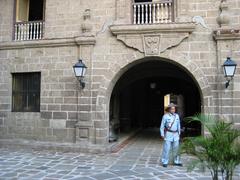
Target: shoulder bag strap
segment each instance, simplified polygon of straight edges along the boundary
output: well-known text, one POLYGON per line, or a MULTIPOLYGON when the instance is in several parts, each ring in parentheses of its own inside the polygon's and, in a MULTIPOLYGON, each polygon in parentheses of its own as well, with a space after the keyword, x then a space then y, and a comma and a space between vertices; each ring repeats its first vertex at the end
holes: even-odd
POLYGON ((174 115, 174 119, 169 128, 168 127, 169 131, 172 127, 175 121, 176 117, 176 115, 174 115))

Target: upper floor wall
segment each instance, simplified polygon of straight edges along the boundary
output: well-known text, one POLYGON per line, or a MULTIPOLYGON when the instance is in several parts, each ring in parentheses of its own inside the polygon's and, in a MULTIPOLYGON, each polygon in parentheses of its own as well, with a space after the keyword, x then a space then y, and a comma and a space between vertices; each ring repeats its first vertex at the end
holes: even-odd
MULTIPOLYGON (((75 37, 82 33, 83 14, 87 8, 89 9, 91 14, 91 19, 90 23, 94 34, 101 31, 106 26, 113 24, 133 24, 140 25, 147 24, 171 23, 176 22, 180 23, 193 21, 193 17, 202 17, 205 23, 210 29, 214 29, 218 27, 216 19, 220 13, 219 8, 220 0, 203 0, 199 1, 191 0, 111 0, 101 0, 101 2, 94 0, 83 1, 73 0, 41 0, 36 3, 36 1, 30 0, 0 0, 0 42, 12 41, 33 40, 43 39, 75 37)), ((227 2, 229 3, 229 10, 228 12, 231 17, 231 26, 234 27, 239 26, 240 22, 240 0, 232 0, 227 2)))

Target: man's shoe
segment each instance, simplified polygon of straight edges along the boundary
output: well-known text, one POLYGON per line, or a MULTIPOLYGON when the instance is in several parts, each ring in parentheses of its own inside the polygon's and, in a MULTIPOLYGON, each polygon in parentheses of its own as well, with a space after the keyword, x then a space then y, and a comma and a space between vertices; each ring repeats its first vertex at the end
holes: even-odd
POLYGON ((169 166, 166 164, 161 165, 164 167, 165 167, 169 166))
POLYGON ((182 167, 183 165, 180 163, 174 163, 174 166, 178 166, 182 167))

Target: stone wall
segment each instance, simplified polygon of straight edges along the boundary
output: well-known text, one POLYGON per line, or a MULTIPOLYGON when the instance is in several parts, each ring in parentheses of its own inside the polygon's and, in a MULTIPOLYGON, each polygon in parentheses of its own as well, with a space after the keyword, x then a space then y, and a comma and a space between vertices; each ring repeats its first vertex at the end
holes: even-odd
POLYGON ((14 4, 14 0, 1 0, 0 3, 0 42, 9 41, 13 40, 12 39, 12 34, 13 14, 14 4))
POLYGON ((77 120, 77 100, 78 94, 77 87, 77 83, 72 70, 72 67, 77 58, 77 47, 54 47, 52 48, 33 48, 1 51, 1 98, 1 109, 2 127, 7 133, 2 133, 1 138, 21 138, 41 140, 68 142, 75 142, 75 129, 74 124, 77 120), (17 72, 41 72, 41 104, 40 113, 29 113, 11 112, 11 82, 12 84, 11 74, 17 72))
MULTIPOLYGON (((13 0, 0 0, 0 138, 4 139, 13 138, 18 138, 42 141, 67 142, 104 145, 108 140, 109 118, 109 103, 112 90, 119 77, 135 64, 145 60, 145 53, 134 47, 129 45, 109 28, 119 25, 131 25, 131 2, 127 0, 102 0, 101 2, 92 0, 84 1, 70 0, 64 1, 46 0, 44 40, 23 43, 19 42, 12 42, 12 32, 13 0), (32 72, 41 71, 41 113, 19 113, 11 112, 11 96, 12 86, 11 72, 32 72), (86 88, 82 91, 73 73, 72 67, 80 56, 88 67, 86 81, 86 88), (82 33, 83 14, 86 9, 90 9, 91 13, 90 30, 86 33, 82 33), (92 37, 97 44, 88 43, 77 44, 75 37, 92 37)), ((193 32, 176 44, 159 53, 158 58, 160 62, 162 57, 185 69, 197 82, 202 94, 202 108, 204 112, 222 116, 239 124, 240 112, 239 108, 240 90, 239 67, 235 76, 228 89, 224 87, 225 81, 221 66, 230 52, 232 57, 239 65, 240 57, 240 40, 228 39, 217 41, 213 38, 213 31, 219 28, 216 19, 220 13, 219 8, 220 1, 212 0, 203 0, 199 1, 189 0, 178 0, 177 15, 176 20, 182 23, 191 21, 195 21, 193 32)), ((230 28, 239 28, 240 20, 240 2, 236 0, 229 1, 230 28)), ((140 37, 134 36, 130 33, 133 42, 138 46, 140 41, 135 41, 140 37)), ((151 33, 165 34, 161 31, 151 30, 151 33)), ((139 25, 137 32, 142 33, 143 26, 139 25)), ((166 27, 172 31, 173 27, 166 27)))

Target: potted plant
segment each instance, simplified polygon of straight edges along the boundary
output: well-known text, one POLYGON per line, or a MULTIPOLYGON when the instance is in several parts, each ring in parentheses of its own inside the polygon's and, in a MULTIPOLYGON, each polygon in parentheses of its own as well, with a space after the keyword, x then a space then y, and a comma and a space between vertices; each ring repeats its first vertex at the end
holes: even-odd
POLYGON ((232 180, 233 174, 236 166, 240 164, 240 145, 239 140, 240 134, 240 130, 233 127, 233 123, 215 119, 209 115, 199 114, 194 116, 186 118, 187 122, 197 121, 201 123, 205 131, 207 132, 205 136, 191 137, 184 138, 181 148, 181 153, 186 153, 191 155, 196 158, 189 164, 188 169, 190 171, 198 167, 203 171, 207 168, 210 170, 213 180, 218 180, 220 174, 223 179, 228 180, 232 180))

